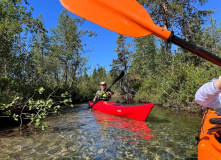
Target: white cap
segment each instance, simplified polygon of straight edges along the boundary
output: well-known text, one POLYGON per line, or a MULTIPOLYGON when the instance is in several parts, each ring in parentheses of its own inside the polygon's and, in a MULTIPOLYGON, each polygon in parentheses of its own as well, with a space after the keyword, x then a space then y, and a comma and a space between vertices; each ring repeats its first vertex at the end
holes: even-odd
POLYGON ((106 85, 106 83, 104 81, 99 84, 101 85, 106 85))

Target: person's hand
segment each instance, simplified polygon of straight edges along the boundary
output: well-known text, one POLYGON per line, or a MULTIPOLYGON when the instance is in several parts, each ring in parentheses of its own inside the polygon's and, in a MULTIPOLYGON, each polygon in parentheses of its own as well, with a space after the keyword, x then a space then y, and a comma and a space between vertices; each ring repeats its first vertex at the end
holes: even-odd
POLYGON ((220 75, 218 79, 217 79, 215 83, 216 83, 217 88, 221 89, 221 77, 220 75))
POLYGON ((106 91, 109 92, 113 95, 115 93, 108 88, 106 91))
POLYGON ((110 92, 111 90, 109 88, 105 91, 110 92))
POLYGON ((113 95, 115 93, 112 91, 109 92, 113 95))

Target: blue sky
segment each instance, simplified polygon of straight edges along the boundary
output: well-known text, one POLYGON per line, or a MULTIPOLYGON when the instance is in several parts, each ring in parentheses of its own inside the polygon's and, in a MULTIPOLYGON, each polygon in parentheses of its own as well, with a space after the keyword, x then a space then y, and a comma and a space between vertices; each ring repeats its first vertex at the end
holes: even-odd
MULTIPOLYGON (((82 29, 87 29, 93 31, 97 33, 97 37, 85 37, 85 42, 87 45, 87 49, 93 49, 93 52, 89 52, 84 55, 87 56, 91 55, 90 56, 88 64, 91 68, 90 72, 92 72, 94 67, 98 64, 105 67, 108 72, 111 68, 110 65, 112 64, 112 60, 117 58, 117 54, 113 51, 116 49, 116 42, 118 34, 99 26, 86 20, 83 26, 82 25, 82 29)), ((41 14, 42 14, 45 24, 45 25, 47 29, 56 27, 58 23, 57 21, 60 14, 64 8, 61 4, 59 0, 28 0, 29 4, 34 8, 33 17, 37 17, 41 14)), ((217 20, 217 24, 221 22, 221 1, 219 0, 209 0, 209 2, 205 4, 204 9, 216 9, 218 10, 212 17, 217 20)), ((73 17, 77 17, 77 16, 69 12, 68 13, 73 17)), ((127 40, 131 40, 130 36, 127 40)))

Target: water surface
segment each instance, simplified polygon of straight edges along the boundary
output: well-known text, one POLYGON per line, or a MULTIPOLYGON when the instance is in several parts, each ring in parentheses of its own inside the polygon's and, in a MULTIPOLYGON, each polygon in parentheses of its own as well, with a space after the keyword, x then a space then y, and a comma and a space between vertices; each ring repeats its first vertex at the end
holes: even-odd
POLYGON ((82 104, 72 108, 67 108, 58 116, 51 116, 44 121, 50 126, 44 131, 30 127, 26 127, 26 129, 21 132, 17 129, 8 129, 0 132, 0 159, 83 159, 87 160, 92 159, 100 160, 119 159, 141 159, 156 160, 154 159, 165 160, 184 159, 186 158, 197 157, 197 144, 195 137, 200 126, 201 117, 193 114, 182 114, 178 112, 170 111, 158 106, 154 107, 145 122, 134 120, 127 118, 110 115, 88 109, 87 104, 82 104))

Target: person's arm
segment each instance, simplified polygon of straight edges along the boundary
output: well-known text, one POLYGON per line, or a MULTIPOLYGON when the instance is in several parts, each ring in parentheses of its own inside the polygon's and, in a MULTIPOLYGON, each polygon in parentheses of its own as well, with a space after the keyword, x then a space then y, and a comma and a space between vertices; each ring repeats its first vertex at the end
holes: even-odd
POLYGON ((115 93, 109 89, 105 90, 109 93, 107 94, 113 95, 115 93))
POLYGON ((94 101, 96 101, 98 97, 100 92, 98 91, 97 91, 95 96, 93 100, 94 101))
POLYGON ((197 103, 203 106, 210 108, 221 108, 221 101, 220 97, 221 89, 221 84, 220 82, 221 78, 214 80, 203 85, 198 89, 195 95, 195 99, 196 103, 197 103))

